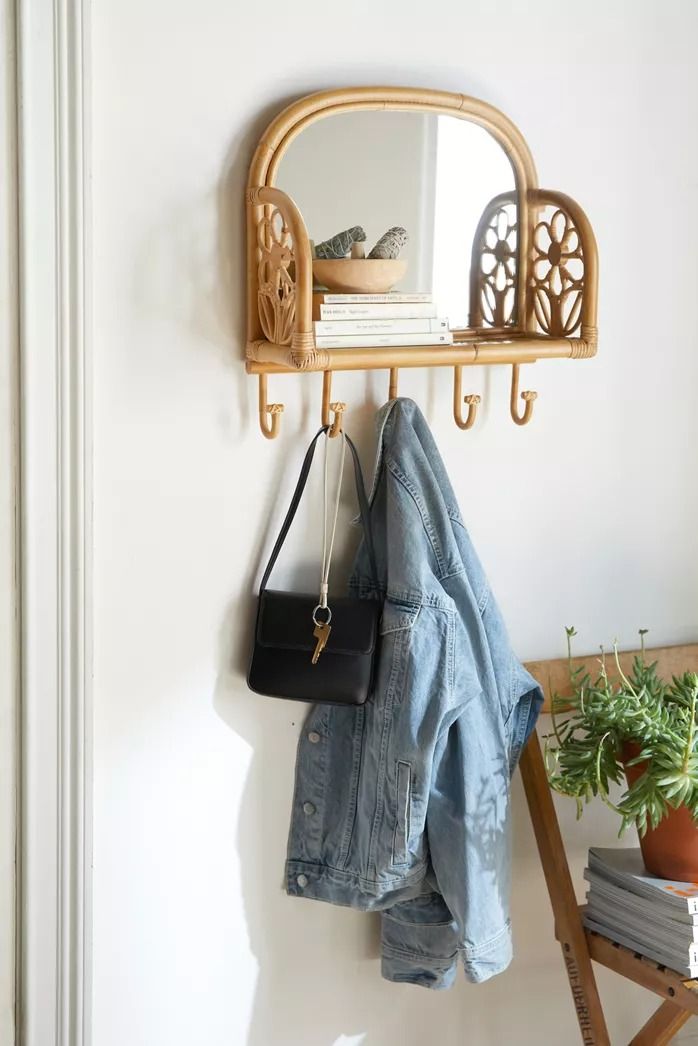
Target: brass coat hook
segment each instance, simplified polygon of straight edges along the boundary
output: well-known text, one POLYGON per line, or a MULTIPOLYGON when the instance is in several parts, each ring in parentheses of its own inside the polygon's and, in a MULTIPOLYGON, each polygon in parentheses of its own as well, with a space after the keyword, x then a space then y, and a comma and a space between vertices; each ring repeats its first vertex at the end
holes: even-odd
POLYGON ((262 434, 268 439, 274 439, 278 436, 280 425, 280 416, 284 410, 283 404, 277 403, 267 404, 267 377, 266 373, 259 373, 259 421, 262 434))
POLYGON ((473 394, 462 397, 462 366, 458 365, 454 367, 454 386, 453 407, 454 419, 458 427, 462 430, 467 430, 472 427, 476 419, 478 408, 482 398, 478 395, 473 394), (466 418, 463 417, 462 408, 463 401, 468 405, 468 412, 466 418))
POLYGON ((330 426, 328 434, 330 438, 334 438, 340 434, 342 430, 342 417, 343 413, 346 409, 346 404, 340 401, 330 402, 331 390, 331 372, 326 370, 323 375, 322 412, 322 422, 323 426, 330 426), (330 421, 330 411, 335 415, 331 423, 330 421))
POLYGON ((516 424, 521 426, 526 424, 530 421, 533 409, 534 402, 537 397, 537 392, 528 390, 521 392, 521 399, 526 403, 522 414, 518 414, 518 404, 517 406, 519 383, 519 373, 520 365, 517 363, 512 365, 512 377, 510 401, 510 410, 512 419, 516 424))

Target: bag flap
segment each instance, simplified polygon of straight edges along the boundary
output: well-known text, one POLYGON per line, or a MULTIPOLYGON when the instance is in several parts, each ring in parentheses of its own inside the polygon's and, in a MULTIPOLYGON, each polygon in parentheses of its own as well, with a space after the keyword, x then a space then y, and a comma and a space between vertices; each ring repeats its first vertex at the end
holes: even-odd
MULTIPOLYGON (((318 601, 316 596, 264 590, 260 596, 257 623, 257 643, 263 647, 312 651, 318 641, 313 634, 314 626, 312 615, 318 601)), ((352 655, 372 653, 375 647, 381 605, 379 601, 352 597, 333 597, 330 602, 332 612, 331 629, 325 652, 352 655)))

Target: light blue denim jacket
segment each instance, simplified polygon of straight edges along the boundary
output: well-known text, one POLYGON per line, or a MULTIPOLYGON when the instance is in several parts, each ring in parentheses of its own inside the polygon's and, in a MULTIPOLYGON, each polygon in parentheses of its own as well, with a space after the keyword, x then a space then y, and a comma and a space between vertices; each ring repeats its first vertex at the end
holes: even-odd
MULTIPOLYGON (((506 968, 511 958, 510 893, 510 778, 524 743, 534 726, 542 700, 541 689, 512 652, 501 616, 460 515, 444 465, 423 415, 410 399, 396 399, 379 411, 379 449, 371 501, 371 520, 384 605, 376 684, 373 696, 363 707, 313 706, 300 735, 285 884, 289 894, 382 913, 382 971, 385 978, 439 989, 451 986, 460 955, 468 980, 482 981, 506 968)), ((363 544, 357 554, 351 585, 362 597, 376 597, 363 544)))

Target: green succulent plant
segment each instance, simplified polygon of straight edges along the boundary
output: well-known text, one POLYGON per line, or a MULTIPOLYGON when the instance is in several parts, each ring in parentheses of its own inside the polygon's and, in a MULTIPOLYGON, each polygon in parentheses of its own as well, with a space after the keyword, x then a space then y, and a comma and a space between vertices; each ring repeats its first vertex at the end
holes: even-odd
POLYGON ((634 823, 641 835, 658 824, 671 808, 686 806, 698 822, 698 732, 696 720, 698 701, 698 675, 688 672, 668 683, 658 676, 656 663, 645 663, 644 637, 647 630, 640 630, 642 653, 635 658, 630 674, 622 672, 616 643, 612 649, 619 682, 612 683, 607 673, 606 656, 602 647, 598 679, 593 679, 583 666, 573 667, 572 640, 576 633, 573 627, 566 628, 572 696, 552 695, 552 732, 545 737, 545 759, 550 785, 555 791, 575 799, 579 818, 586 804, 598 796, 622 817, 619 835, 634 823), (644 771, 614 803, 610 796, 610 786, 624 783, 624 764, 646 764, 644 771), (624 746, 629 743, 640 748, 632 759, 624 759, 624 746))

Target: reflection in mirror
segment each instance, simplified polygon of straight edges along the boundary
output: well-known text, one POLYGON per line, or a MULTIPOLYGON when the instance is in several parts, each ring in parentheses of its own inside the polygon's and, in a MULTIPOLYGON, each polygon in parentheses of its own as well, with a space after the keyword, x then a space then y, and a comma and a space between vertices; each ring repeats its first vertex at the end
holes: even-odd
POLYGON ((451 330, 468 327, 471 315, 478 324, 502 326, 515 322, 516 202, 514 173, 506 153, 488 131, 464 119, 431 113, 375 110, 342 113, 312 123, 291 142, 279 165, 275 184, 292 198, 301 211, 310 237, 317 245, 340 232, 360 227, 365 233, 365 255, 390 228, 404 228, 409 239, 398 256, 408 264, 392 289, 401 293, 432 293, 440 315, 449 318, 451 330), (479 244, 481 300, 470 303, 471 255, 476 234, 479 244))

